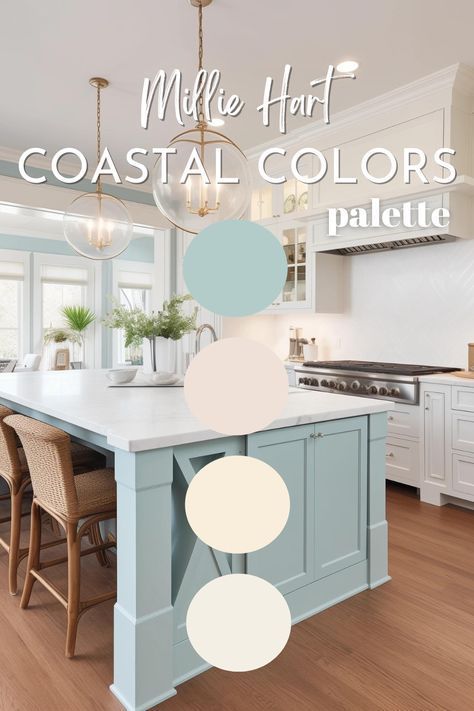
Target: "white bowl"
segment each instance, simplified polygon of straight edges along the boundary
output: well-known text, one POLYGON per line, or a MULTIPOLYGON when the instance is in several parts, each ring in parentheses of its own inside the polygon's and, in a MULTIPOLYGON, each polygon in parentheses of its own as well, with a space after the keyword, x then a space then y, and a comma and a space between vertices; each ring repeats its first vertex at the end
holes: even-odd
POLYGON ((124 384, 132 381, 135 377, 138 369, 136 368, 128 368, 126 369, 113 369, 108 371, 106 375, 109 380, 115 384, 124 384))

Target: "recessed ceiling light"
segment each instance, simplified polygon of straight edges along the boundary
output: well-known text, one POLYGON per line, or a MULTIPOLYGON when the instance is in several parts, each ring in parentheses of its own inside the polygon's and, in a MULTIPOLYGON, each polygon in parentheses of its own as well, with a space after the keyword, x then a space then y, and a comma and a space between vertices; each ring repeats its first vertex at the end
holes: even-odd
POLYGON ((359 64, 357 61, 351 60, 347 60, 338 64, 336 67, 337 70, 342 73, 350 73, 355 71, 359 68, 359 64))
POLYGON ((213 118, 209 123, 210 126, 216 127, 220 127, 224 125, 225 123, 225 121, 221 118, 213 118))

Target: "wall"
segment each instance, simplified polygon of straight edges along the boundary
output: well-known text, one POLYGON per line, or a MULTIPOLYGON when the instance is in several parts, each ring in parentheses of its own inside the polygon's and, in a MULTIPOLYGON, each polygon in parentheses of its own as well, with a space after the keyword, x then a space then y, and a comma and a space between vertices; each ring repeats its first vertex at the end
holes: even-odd
POLYGON ((319 347, 319 359, 339 359, 343 358, 467 366, 467 343, 474 340, 474 239, 452 243, 407 249, 392 252, 349 257, 348 282, 348 304, 346 313, 338 315, 293 313, 287 316, 266 315, 243 319, 224 319, 224 336, 245 336, 264 342, 284 358, 288 355, 288 330, 290 326, 303 326, 305 337, 316 336, 319 347))

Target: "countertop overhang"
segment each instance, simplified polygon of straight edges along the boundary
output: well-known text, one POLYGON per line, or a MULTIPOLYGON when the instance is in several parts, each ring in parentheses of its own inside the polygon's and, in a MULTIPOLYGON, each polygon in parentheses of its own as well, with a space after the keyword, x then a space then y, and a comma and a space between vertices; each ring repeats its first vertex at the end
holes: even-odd
MULTIPOLYGON (((56 371, 0 374, 0 398, 87 430, 105 437, 111 447, 133 452, 142 451, 220 438, 226 436, 206 428, 190 413, 185 400, 183 388, 175 387, 163 388, 111 388, 106 376, 106 370, 84 370, 80 371, 56 371)), ((307 391, 290 387, 287 403, 281 415, 265 429, 274 429, 368 414, 387 412, 394 408, 391 402, 351 396, 307 391)))

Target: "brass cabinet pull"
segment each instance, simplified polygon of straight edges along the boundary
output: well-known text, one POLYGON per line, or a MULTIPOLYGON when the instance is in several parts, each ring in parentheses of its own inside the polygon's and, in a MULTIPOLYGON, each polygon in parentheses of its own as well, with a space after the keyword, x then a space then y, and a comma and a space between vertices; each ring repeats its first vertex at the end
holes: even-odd
POLYGON ((392 452, 388 452, 386 455, 386 457, 394 458, 394 453, 392 452))
POLYGON ((323 433, 319 432, 315 433, 312 433, 310 436, 310 437, 316 439, 321 438, 325 435, 323 433))

